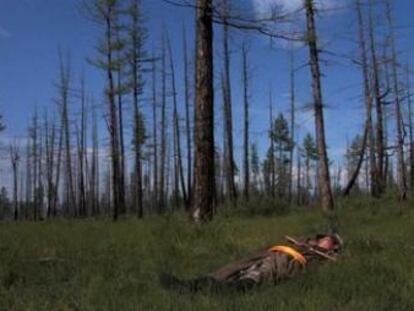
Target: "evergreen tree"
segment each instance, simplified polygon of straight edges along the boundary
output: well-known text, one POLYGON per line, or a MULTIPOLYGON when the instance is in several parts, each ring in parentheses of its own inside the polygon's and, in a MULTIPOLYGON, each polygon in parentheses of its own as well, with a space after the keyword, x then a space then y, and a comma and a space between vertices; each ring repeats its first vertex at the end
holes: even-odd
POLYGON ((277 179, 277 184, 278 194, 280 198, 284 197, 286 194, 289 181, 289 173, 290 153, 292 142, 290 135, 289 129, 289 125, 286 119, 283 114, 279 114, 277 118, 274 120, 272 129, 271 136, 274 142, 275 150, 275 160, 277 179))
POLYGON ((307 133, 304 139, 303 144, 303 155, 305 162, 305 183, 306 195, 309 195, 309 191, 312 187, 311 181, 310 178, 311 170, 314 165, 314 162, 318 160, 318 154, 316 144, 314 139, 310 133, 307 133))

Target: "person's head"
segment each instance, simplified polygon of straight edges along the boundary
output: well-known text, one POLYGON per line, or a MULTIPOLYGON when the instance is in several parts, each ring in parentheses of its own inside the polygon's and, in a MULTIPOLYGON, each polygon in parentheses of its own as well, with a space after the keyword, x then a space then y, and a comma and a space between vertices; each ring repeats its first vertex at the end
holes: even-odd
POLYGON ((309 245, 318 247, 319 248, 329 251, 338 251, 343 247, 343 243, 342 240, 338 234, 319 234, 313 239, 309 239, 307 242, 309 245))

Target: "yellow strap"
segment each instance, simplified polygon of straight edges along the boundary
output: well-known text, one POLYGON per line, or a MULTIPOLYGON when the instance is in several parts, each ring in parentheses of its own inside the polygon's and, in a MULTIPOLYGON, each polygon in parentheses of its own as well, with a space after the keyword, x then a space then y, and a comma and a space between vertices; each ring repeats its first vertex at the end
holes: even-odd
POLYGON ((270 252, 279 252, 287 254, 291 256, 297 261, 300 262, 304 267, 307 263, 307 261, 305 257, 299 252, 291 247, 285 246, 275 246, 269 249, 270 252))

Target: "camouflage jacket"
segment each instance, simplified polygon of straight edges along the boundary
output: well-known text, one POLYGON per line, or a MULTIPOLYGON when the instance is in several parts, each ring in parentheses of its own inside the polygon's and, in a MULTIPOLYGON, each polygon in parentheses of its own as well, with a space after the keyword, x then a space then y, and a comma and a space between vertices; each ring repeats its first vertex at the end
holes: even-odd
MULTIPOLYGON (((254 281, 254 283, 259 284, 267 282, 276 282, 290 278, 305 268, 306 267, 290 255, 282 252, 273 252, 267 249, 266 249, 241 260, 233 262, 208 275, 217 281, 222 282, 232 282, 240 280, 249 279, 254 281)), ((317 261, 323 260, 324 259, 305 248, 294 246, 288 246, 293 248, 304 256, 307 262, 306 266, 307 266, 317 261)))

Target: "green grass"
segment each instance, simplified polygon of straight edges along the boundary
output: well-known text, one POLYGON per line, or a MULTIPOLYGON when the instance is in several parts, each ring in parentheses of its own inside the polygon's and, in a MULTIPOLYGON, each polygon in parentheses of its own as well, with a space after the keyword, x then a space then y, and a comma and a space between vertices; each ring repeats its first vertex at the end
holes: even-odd
POLYGON ((153 217, 140 221, 132 219, 113 223, 105 220, 63 221, 36 223, 6 224, 0 225, 0 310, 302 310, 414 310, 414 213, 408 205, 399 206, 389 201, 369 201, 362 199, 341 202, 339 211, 340 229, 346 241, 346 249, 342 260, 335 264, 329 263, 310 269, 296 278, 275 286, 269 285, 245 294, 231 292, 219 294, 203 293, 181 295, 163 290, 158 283, 158 272, 165 271, 186 278, 202 275, 230 261, 241 257, 264 246, 277 243, 285 235, 302 236, 324 230, 326 223, 319 212, 314 209, 293 212, 288 215, 277 215, 268 210, 259 214, 252 208, 242 212, 227 211, 210 224, 203 226, 192 226, 184 215, 153 217))

